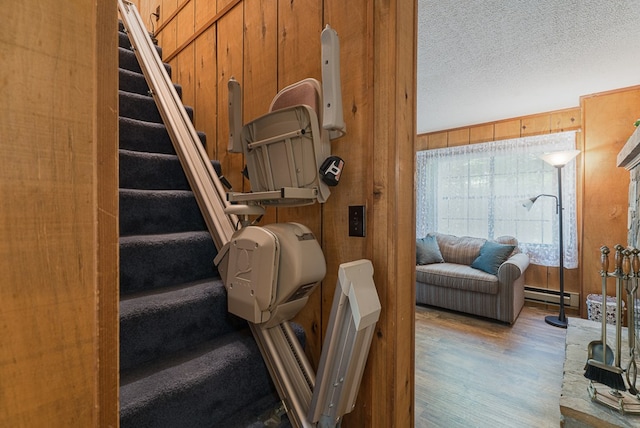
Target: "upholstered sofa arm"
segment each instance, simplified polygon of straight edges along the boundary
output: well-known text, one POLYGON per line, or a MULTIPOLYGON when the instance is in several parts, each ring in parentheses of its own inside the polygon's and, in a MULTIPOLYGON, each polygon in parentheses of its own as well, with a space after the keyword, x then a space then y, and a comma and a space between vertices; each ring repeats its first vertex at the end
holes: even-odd
POLYGON ((500 266, 498 270, 498 279, 501 284, 511 284, 521 276, 523 275, 529 264, 529 257, 523 253, 518 253, 513 255, 500 266))

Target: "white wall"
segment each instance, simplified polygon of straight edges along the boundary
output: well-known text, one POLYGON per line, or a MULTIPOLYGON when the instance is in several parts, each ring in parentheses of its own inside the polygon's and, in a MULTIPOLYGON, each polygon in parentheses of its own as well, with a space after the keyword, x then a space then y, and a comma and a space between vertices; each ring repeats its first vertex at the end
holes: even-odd
POLYGON ((417 133, 423 133, 578 106, 580 96, 640 84, 640 0, 419 0, 418 35, 417 133))

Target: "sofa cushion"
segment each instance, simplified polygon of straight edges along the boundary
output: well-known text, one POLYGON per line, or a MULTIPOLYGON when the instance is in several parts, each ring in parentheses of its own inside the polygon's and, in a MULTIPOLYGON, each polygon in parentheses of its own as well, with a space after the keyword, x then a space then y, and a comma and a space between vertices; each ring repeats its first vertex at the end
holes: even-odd
POLYGON ((486 241, 482 247, 481 247, 479 256, 472 262, 471 267, 478 269, 490 274, 497 275, 499 266, 506 261, 513 251, 515 247, 512 245, 501 244, 493 241, 486 241))
POLYGON ((444 260, 441 253, 435 236, 429 233, 427 236, 416 240, 416 265, 423 265, 435 263, 442 263, 444 260))
POLYGON ((486 239, 463 236, 459 237, 452 235, 437 233, 435 235, 441 252, 445 262, 465 265, 468 267, 478 256, 480 252, 480 249, 486 241, 486 239))
POLYGON ((502 244, 512 245, 515 247, 511 255, 516 254, 521 252, 518 246, 518 241, 515 237, 507 235, 506 235, 495 238, 495 242, 502 244))
POLYGON ((471 266, 444 262, 446 263, 433 264, 416 267, 416 281, 431 285, 449 288, 489 294, 497 294, 499 289, 498 277, 470 267, 471 266))

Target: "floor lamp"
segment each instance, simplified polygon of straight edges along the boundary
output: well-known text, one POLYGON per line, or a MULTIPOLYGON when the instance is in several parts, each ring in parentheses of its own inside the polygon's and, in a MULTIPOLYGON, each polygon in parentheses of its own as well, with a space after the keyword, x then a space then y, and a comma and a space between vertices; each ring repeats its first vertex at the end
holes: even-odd
POLYGON ((558 196, 546 194, 540 194, 527 200, 523 205, 529 210, 538 198, 543 197, 552 197, 556 199, 556 213, 558 214, 559 228, 559 265, 560 299, 560 310, 558 316, 549 315, 545 317, 545 322, 556 327, 567 328, 567 318, 565 314, 564 299, 564 269, 563 228, 562 182, 562 168, 579 154, 580 150, 569 150, 546 153, 540 156, 545 162, 557 168, 558 196))

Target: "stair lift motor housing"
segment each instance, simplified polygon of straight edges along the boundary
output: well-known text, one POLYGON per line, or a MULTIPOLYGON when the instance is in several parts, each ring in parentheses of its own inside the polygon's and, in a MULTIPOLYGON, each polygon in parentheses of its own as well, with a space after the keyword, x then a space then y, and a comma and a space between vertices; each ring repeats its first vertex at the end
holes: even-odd
POLYGON ((326 274, 326 262, 319 244, 310 229, 299 223, 275 223, 263 227, 249 226, 242 228, 235 232, 230 242, 225 245, 215 260, 228 293, 228 311, 255 324, 267 323, 271 326, 292 318, 304 307, 311 293, 326 274))

